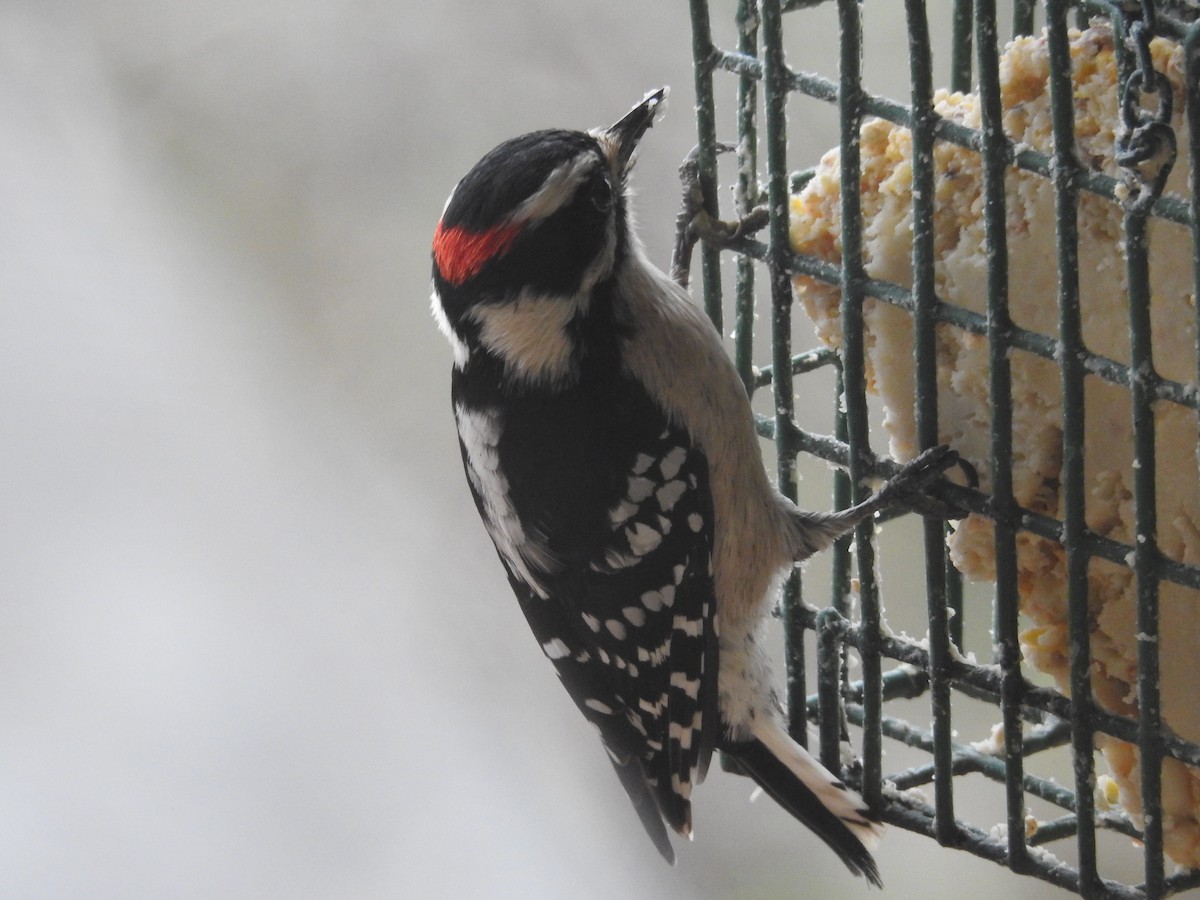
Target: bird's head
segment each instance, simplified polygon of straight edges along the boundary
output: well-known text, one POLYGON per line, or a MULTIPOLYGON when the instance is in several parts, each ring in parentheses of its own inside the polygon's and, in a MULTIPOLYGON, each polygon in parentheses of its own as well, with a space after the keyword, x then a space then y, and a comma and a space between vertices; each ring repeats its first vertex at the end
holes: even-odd
POLYGON ((434 314, 451 341, 460 368, 471 351, 481 346, 512 360, 527 348, 495 347, 497 340, 542 342, 589 306, 593 287, 609 278, 629 249, 626 179, 633 165, 637 145, 664 104, 666 88, 652 92, 614 125, 590 131, 544 130, 507 140, 486 154, 453 189, 434 233, 433 247, 434 314), (522 320, 514 335, 512 316, 521 314, 522 320))

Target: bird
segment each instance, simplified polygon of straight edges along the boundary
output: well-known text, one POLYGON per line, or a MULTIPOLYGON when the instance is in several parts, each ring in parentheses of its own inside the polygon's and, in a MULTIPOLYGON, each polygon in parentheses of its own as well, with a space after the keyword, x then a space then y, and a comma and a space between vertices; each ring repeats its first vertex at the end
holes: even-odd
POLYGON ((506 140, 484 155, 452 189, 432 241, 432 314, 452 348, 451 399, 469 489, 535 639, 583 716, 598 730, 602 745, 648 836, 665 860, 676 862, 669 831, 692 838, 692 793, 718 749, 834 851, 851 871, 881 885, 872 853, 883 827, 861 798, 789 736, 773 685, 764 632, 779 585, 791 568, 890 504, 921 490, 955 460, 948 447, 931 448, 903 467, 877 493, 856 506, 830 514, 801 511, 771 484, 763 465, 749 399, 715 327, 681 286, 648 261, 635 228, 629 187, 637 146, 664 106, 666 88, 651 92, 615 124, 586 131, 547 128, 506 140))

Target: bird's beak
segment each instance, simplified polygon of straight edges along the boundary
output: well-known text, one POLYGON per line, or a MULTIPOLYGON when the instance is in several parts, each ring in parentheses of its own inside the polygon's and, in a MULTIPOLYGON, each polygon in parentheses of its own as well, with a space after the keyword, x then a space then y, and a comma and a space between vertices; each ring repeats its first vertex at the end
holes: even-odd
POLYGON ((614 171, 619 174, 624 174, 630 166, 635 149, 645 132, 652 126, 666 99, 668 88, 664 87, 647 94, 641 102, 617 122, 600 133, 609 148, 609 152, 614 171))

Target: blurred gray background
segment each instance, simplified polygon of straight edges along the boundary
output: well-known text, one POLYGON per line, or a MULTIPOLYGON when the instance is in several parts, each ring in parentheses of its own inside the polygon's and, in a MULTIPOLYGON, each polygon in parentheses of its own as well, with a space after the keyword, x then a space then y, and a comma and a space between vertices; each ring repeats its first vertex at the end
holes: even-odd
MULTIPOLYGON (((652 259, 666 263, 678 193, 674 167, 694 141, 689 28, 685 3, 401 2, 303 0, 81 3, 5 0, 0 22, 0 898, 866 897, 869 893, 814 839, 766 800, 749 806, 750 783, 715 770, 696 800, 697 839, 668 870, 645 839, 600 748, 531 640, 472 505, 462 477, 448 401, 450 354, 428 315, 430 235, 451 186, 495 142, 535 127, 607 125, 657 85, 673 86, 668 115, 645 140, 637 175, 639 221, 652 259)), ((1058 896, 1062 894, 893 828, 879 855, 889 897, 1058 896)), ((908 93, 901 3, 868 9, 868 84, 900 100, 908 93)), ((834 75, 834 13, 817 11, 791 32, 792 65, 834 75)), ((832 110, 793 112, 793 160, 808 165, 837 140, 832 110)), ((730 47, 733 3, 713 3, 714 27, 730 47)), ((831 399, 818 395, 800 416, 824 416, 831 399)), ((725 129, 732 132, 729 77, 722 88, 725 129)))

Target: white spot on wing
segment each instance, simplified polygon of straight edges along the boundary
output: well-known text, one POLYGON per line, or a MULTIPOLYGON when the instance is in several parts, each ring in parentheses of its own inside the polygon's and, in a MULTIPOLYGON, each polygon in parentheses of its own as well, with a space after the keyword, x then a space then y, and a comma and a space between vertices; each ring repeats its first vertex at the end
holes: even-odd
POLYGON ((704 522, 702 516, 698 513, 693 513, 688 516, 687 522, 693 532, 699 532, 703 527, 704 522))
POLYGON ((640 698, 638 704, 641 709, 655 717, 660 716, 662 712, 663 702, 660 698, 659 702, 651 703, 644 698, 640 698))
POLYGON ((635 475, 642 475, 655 462, 654 457, 643 453, 638 455, 633 466, 632 470, 635 475))
POLYGON ((640 600, 647 610, 654 612, 661 610, 663 606, 663 599, 661 591, 647 591, 641 595, 640 600))
POLYGON ((682 466, 687 456, 687 450, 683 447, 675 447, 668 453, 660 463, 659 467, 664 479, 670 480, 675 478, 682 466))
POLYGON ((605 622, 606 628, 614 638, 621 640, 625 640, 627 632, 624 624, 618 620, 614 619, 610 619, 605 622))
POLYGON ((628 499, 635 503, 639 503, 646 499, 654 491, 655 483, 649 479, 638 476, 628 478, 628 489, 627 493, 628 499))
MULTIPOLYGON (((606 553, 605 558, 605 562, 610 570, 626 568, 636 565, 639 560, 635 557, 627 555, 617 550, 609 549, 606 553)), ((604 571, 597 566, 593 565, 592 568, 597 570, 604 571)))
POLYGON ((552 660, 563 658, 569 655, 571 651, 561 639, 557 638, 553 638, 542 645, 542 649, 547 657, 552 660))
POLYGON ((673 722, 669 724, 669 738, 677 742, 682 749, 689 749, 691 746, 693 730, 690 727, 685 729, 677 723, 673 722))
POLYGON ((605 714, 612 714, 613 710, 610 706, 597 699, 591 698, 585 700, 585 706, 595 711, 605 714))
POLYGON ((622 613, 625 619, 635 626, 639 627, 645 625, 645 614, 643 610, 637 607, 631 607, 623 608, 622 613))
POLYGON ((610 520, 614 526, 618 526, 622 524, 637 513, 639 507, 635 504, 627 500, 622 499, 609 513, 610 520))
POLYGON ((643 523, 636 523, 632 528, 626 528, 626 535, 629 541, 632 552, 639 557, 644 556, 657 548, 662 543, 662 535, 651 527, 643 523))
POLYGON ((699 679, 693 679, 687 678, 685 674, 681 672, 671 672, 670 681, 671 686, 682 691, 693 700, 697 699, 699 691, 700 683, 699 679))
POLYGON ((669 638, 657 648, 649 652, 647 661, 652 665, 656 666, 661 664, 668 656, 670 651, 670 640, 669 638))
POLYGON ((656 491, 655 496, 657 503, 664 512, 669 512, 675 505, 687 490, 687 484, 681 480, 671 480, 656 491))

